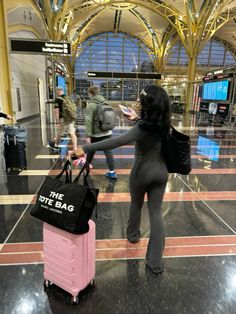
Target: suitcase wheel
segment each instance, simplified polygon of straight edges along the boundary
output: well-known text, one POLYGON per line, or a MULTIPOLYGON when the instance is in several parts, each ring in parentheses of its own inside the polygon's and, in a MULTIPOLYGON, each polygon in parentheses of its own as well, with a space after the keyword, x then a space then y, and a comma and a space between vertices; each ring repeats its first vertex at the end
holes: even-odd
POLYGON ((23 170, 27 170, 27 167, 20 168, 16 167, 10 167, 6 168, 6 170, 7 174, 9 171, 12 172, 22 172, 23 170))
POLYGON ((74 305, 79 304, 79 297, 77 296, 72 296, 71 299, 71 304, 74 305))
POLYGON ((89 287, 93 288, 94 286, 95 288, 95 279, 92 279, 89 284, 89 287))
POLYGON ((44 280, 44 288, 46 289, 50 286, 51 282, 48 280, 44 280))

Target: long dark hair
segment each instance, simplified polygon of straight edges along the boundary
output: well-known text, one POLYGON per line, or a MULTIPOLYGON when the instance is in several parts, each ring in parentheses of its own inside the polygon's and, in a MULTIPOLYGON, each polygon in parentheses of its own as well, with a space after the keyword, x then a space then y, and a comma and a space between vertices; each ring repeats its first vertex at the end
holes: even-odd
POLYGON ((170 126, 171 122, 170 113, 170 103, 169 98, 166 92, 162 87, 155 85, 147 85, 141 92, 140 97, 141 107, 142 105, 141 112, 141 118, 139 122, 139 126, 143 129, 159 135, 162 137, 168 133, 170 126))

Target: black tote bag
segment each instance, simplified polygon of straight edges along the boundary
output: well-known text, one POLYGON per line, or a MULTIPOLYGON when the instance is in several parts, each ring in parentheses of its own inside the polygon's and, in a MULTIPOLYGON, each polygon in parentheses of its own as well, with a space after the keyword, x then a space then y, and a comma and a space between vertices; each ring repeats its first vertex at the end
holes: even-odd
POLYGON ((99 190, 95 189, 89 187, 87 180, 89 169, 86 164, 82 169, 79 174, 73 182, 71 182, 71 173, 68 169, 72 166, 68 160, 64 166, 62 171, 57 177, 53 178, 49 176, 46 177, 38 192, 36 204, 31 211, 31 215, 40 219, 45 222, 63 230, 76 234, 83 234, 89 231, 89 227, 88 222, 97 203, 97 199, 99 190), (79 184, 79 180, 83 172, 85 173, 83 184, 79 184), (66 179, 64 182, 62 177, 64 172, 66 172, 66 179))
POLYGON ((171 125, 170 131, 167 135, 163 140, 162 145, 162 153, 166 162, 167 168, 169 173, 177 173, 186 175, 191 172, 191 148, 190 137, 184 134, 179 132, 171 125))

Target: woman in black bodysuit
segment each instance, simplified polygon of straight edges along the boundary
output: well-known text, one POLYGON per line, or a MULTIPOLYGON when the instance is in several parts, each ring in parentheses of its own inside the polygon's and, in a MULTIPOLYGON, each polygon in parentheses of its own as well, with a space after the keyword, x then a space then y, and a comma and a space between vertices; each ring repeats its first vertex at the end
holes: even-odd
POLYGON ((165 236, 164 225, 161 210, 161 206, 168 178, 168 173, 165 161, 161 153, 161 146, 163 137, 168 133, 170 126, 170 106, 168 96, 164 89, 159 86, 153 85, 149 85, 140 93, 141 111, 141 117, 137 122, 135 126, 125 133, 120 136, 116 137, 97 143, 84 145, 74 152, 77 156, 81 156, 86 153, 99 150, 113 149, 131 142, 135 141, 135 161, 130 176, 130 189, 131 199, 130 212, 127 229, 127 237, 130 243, 134 243, 138 242, 140 237, 140 229, 141 211, 145 195, 147 192, 149 214, 150 218, 150 239, 148 245, 146 256, 147 266, 155 273, 160 273, 164 271, 162 260, 162 256, 165 243, 165 236))

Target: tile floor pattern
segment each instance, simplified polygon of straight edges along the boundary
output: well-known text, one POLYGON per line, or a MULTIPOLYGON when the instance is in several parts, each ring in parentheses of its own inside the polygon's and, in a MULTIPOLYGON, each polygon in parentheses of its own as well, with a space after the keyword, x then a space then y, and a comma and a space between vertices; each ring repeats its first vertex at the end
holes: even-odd
MULTIPOLYGON (((57 175, 61 167, 60 156, 52 154, 47 146, 42 147, 40 141, 39 120, 26 123, 29 133, 29 140, 27 144, 27 152, 28 168, 20 173, 14 172, 6 174, 2 140, 1 143, 0 188, 0 313, 6 314, 71 313, 104 313, 109 314, 123 313, 140 314, 147 313, 188 314, 195 313, 199 314, 236 313, 236 164, 236 129, 204 127, 182 127, 184 132, 191 135, 193 172, 188 176, 170 175, 162 208, 166 227, 165 272, 159 276, 151 274, 145 270, 145 253, 149 232, 149 222, 146 204, 144 205, 141 229, 143 238, 137 245, 130 245, 125 238, 125 231, 130 201, 128 182, 128 177, 133 160, 134 149, 131 144, 115 150, 117 172, 120 179, 115 183, 104 178, 106 167, 102 153, 97 153, 93 163, 94 168, 91 173, 90 183, 100 189, 97 225, 96 258, 96 287, 82 294, 80 305, 70 306, 68 294, 53 285, 44 293, 43 284, 42 223, 28 215, 35 200, 34 195, 46 175, 57 175)), ((81 144, 84 140, 84 130, 81 126, 79 140, 81 144)), ((126 128, 117 128, 114 132, 114 136, 124 132, 126 128)), ((79 170, 74 170, 75 175, 79 170)))

